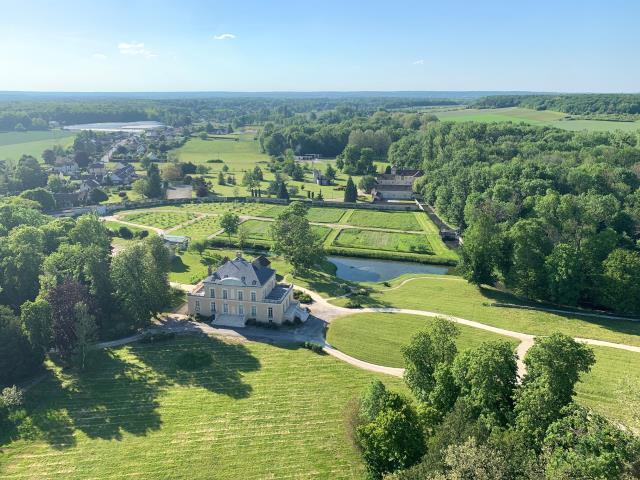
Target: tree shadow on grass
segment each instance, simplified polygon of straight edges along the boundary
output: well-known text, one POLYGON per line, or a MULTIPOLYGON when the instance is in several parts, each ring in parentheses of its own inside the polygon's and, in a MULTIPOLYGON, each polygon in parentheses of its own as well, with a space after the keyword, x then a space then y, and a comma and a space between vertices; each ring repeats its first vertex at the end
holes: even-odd
POLYGON ((44 440, 56 449, 63 449, 75 446, 76 442, 74 432, 79 430, 92 439, 120 440, 123 434, 144 435, 161 427, 161 421, 157 409, 158 405, 157 398, 161 385, 153 371, 144 365, 123 359, 114 351, 101 349, 92 352, 90 364, 85 371, 67 373, 58 369, 28 393, 27 416, 16 429, 20 438, 44 440))
MULTIPOLYGON (((566 313, 556 312, 546 312, 542 310, 536 311, 540 314, 548 314, 567 319, 569 321, 578 319, 585 322, 600 326, 608 330, 620 333, 632 335, 640 335, 640 322, 628 320, 620 320, 579 315, 582 313, 600 313, 602 312, 581 312, 577 310, 575 312, 567 311, 566 313)), ((479 289, 482 295, 492 302, 517 305, 513 307, 494 307, 509 309, 509 308, 518 309, 518 306, 539 308, 540 309, 546 308, 564 310, 571 310, 571 307, 564 307, 552 304, 541 302, 537 302, 522 298, 510 293, 492 288, 480 287, 479 289)), ((533 313, 537 310, 527 310, 533 313)), ((610 313, 610 315, 615 315, 615 313, 610 313)), ((602 314, 607 315, 606 311, 602 314)))
POLYGON ((259 370, 261 366, 259 360, 241 343, 232 343, 204 335, 194 336, 190 335, 181 337, 170 343, 158 344, 143 348, 138 347, 134 349, 135 355, 146 365, 160 375, 166 384, 204 388, 214 393, 228 396, 235 399, 240 399, 249 397, 252 391, 251 385, 243 381, 243 374, 259 370), (205 351, 212 357, 211 365, 194 370, 185 370, 178 367, 178 359, 181 354, 195 351, 205 351))
POLYGON ((176 273, 184 273, 189 271, 189 266, 185 264, 180 256, 177 255, 172 258, 171 265, 171 272, 176 273))

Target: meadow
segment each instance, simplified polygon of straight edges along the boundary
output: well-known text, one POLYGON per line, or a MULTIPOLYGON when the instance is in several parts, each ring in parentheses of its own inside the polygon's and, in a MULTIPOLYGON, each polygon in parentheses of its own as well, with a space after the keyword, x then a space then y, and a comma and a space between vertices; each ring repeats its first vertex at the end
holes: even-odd
POLYGON ((617 130, 628 131, 635 131, 640 130, 640 122, 623 122, 596 120, 572 120, 564 113, 546 110, 541 111, 515 107, 508 108, 486 109, 456 109, 431 112, 441 120, 459 122, 470 121, 486 123, 511 121, 528 123, 532 125, 547 126, 574 131, 578 130, 599 131, 613 131, 617 130))
POLYGON ((329 356, 316 354, 294 346, 274 346, 249 342, 227 341, 211 338, 184 337, 161 343, 133 345, 99 352, 87 372, 72 377, 50 365, 49 376, 30 391, 25 417, 19 432, 3 432, 0 477, 8 479, 37 478, 121 478, 127 476, 148 478, 319 478, 363 478, 365 469, 347 437, 342 413, 351 398, 358 396, 372 379, 379 378, 394 389, 403 389, 401 379, 378 376, 352 367, 329 356), (210 365, 194 371, 181 370, 177 365, 181 353, 205 351, 213 358, 210 365), (11 433, 20 439, 9 441, 11 433))
POLYGON ((75 134, 64 130, 51 130, 47 131, 9 132, 0 133, 0 160, 17 160, 23 155, 31 155, 42 163, 42 152, 46 149, 58 145, 66 148, 72 144, 75 134))

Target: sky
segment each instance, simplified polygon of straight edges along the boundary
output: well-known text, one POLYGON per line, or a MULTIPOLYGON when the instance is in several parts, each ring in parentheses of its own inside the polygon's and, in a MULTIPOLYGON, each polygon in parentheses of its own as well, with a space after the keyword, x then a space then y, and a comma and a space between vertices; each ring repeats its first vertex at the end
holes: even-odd
POLYGON ((81 1, 0 0, 0 91, 325 91, 480 90, 581 92, 640 92, 640 39, 636 25, 640 16, 640 2, 634 0, 472 1, 451 0, 391 1, 368 0, 278 1, 127 0, 81 1))

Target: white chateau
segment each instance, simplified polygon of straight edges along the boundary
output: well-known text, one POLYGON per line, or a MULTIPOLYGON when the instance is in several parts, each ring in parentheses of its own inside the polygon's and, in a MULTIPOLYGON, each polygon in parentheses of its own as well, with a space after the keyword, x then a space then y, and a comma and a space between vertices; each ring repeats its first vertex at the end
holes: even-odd
POLYGON ((234 260, 227 259, 215 272, 209 271, 209 275, 188 294, 188 313, 211 317, 214 325, 221 326, 244 327, 247 320, 255 320, 256 322, 281 324, 286 321, 306 321, 309 314, 293 297, 293 285, 276 283, 276 270, 270 268, 270 261, 262 255, 250 262, 245 260, 239 252, 234 260))

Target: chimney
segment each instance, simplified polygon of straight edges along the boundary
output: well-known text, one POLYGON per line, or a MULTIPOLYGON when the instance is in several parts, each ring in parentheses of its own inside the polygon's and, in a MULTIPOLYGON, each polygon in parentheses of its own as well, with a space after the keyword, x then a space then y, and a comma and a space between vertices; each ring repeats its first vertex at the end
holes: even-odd
POLYGON ((236 258, 239 259, 243 259, 242 253, 241 251, 237 251, 236 254, 236 258))
POLYGON ((208 276, 211 276, 213 272, 211 264, 210 266, 209 264, 207 269, 208 273, 208 276))

